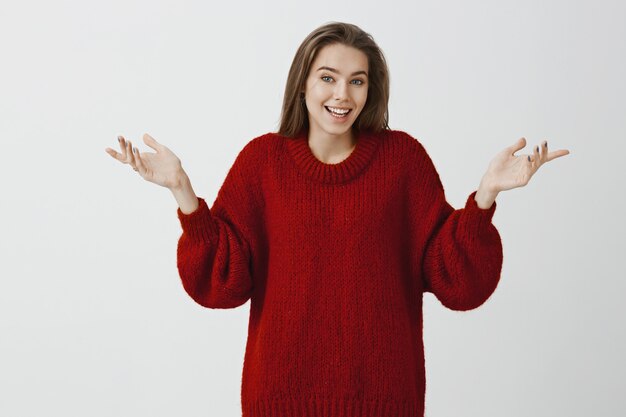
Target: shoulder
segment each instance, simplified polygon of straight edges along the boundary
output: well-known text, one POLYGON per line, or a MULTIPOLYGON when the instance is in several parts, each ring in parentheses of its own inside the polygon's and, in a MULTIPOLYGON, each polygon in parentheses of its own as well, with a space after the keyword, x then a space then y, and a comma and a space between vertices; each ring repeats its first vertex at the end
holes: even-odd
POLYGON ((272 144, 276 144, 277 140, 276 134, 269 132, 256 136, 251 139, 241 148, 236 157, 235 165, 258 171, 259 168, 265 165, 268 161, 269 150, 272 144))
POLYGON ((441 184, 440 178, 434 164, 433 160, 420 140, 416 137, 405 131, 399 130, 388 130, 385 134, 387 141, 394 141, 397 145, 396 149, 400 152, 394 152, 394 155, 400 155, 402 159, 402 165, 409 174, 409 176, 421 183, 430 183, 441 184))
POLYGON ((388 142, 392 142, 397 145, 402 146, 414 149, 422 146, 418 138, 412 135, 408 132, 403 130, 393 129, 385 129, 380 131, 377 135, 383 140, 388 142))
POLYGON ((243 153, 245 157, 250 157, 268 162, 274 159, 277 151, 284 146, 285 141, 290 139, 276 132, 266 132, 255 137, 248 141, 243 148, 240 153, 243 153))
POLYGON ((390 129, 386 129, 377 134, 379 135, 381 140, 385 142, 390 146, 398 150, 400 155, 402 155, 408 158, 420 158, 428 157, 426 150, 421 141, 415 136, 404 130, 390 129))
POLYGON ((242 199, 237 201, 242 202, 244 197, 250 197, 252 200, 245 200, 247 205, 253 200, 262 205, 261 188, 268 164, 268 144, 273 139, 271 134, 266 133, 254 137, 246 142, 240 149, 228 171, 226 178, 222 187, 219 192, 222 198, 242 199), (241 190, 245 190, 244 194, 241 190))
POLYGON ((240 154, 246 154, 247 156, 251 156, 261 154, 266 151, 271 142, 275 142, 276 140, 275 133, 269 132, 257 136, 249 140, 240 151, 240 154))

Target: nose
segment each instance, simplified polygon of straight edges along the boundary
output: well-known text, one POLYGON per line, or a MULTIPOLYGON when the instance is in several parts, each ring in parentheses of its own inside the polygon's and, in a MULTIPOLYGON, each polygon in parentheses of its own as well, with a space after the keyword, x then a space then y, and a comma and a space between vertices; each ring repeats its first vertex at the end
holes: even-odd
POLYGON ((344 99, 348 97, 348 88, 346 83, 344 82, 339 81, 335 83, 334 96, 335 100, 340 100, 344 99))

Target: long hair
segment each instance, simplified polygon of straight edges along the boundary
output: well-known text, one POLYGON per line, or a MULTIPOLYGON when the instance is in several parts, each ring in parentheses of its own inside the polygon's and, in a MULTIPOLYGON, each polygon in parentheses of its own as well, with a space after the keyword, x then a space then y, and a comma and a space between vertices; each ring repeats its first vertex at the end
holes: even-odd
POLYGON ((310 68, 318 53, 324 46, 337 43, 356 48, 361 51, 367 56, 369 69, 368 74, 368 93, 366 103, 362 111, 354 122, 353 127, 358 130, 369 130, 377 133, 384 129, 388 129, 389 73, 385 57, 382 51, 375 42, 372 36, 355 25, 341 22, 331 22, 317 28, 306 37, 299 47, 291 64, 286 84, 278 133, 287 137, 294 137, 304 129, 309 128, 308 113, 304 99, 304 95, 300 93, 305 87, 310 68))

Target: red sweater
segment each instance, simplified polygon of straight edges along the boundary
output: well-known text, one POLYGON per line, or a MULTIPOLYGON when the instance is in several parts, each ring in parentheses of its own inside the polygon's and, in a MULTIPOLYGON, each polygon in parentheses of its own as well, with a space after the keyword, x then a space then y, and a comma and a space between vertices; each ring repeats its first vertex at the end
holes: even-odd
POLYGON ((183 231, 178 243, 177 264, 184 289, 198 304, 210 308, 234 308, 251 300, 247 342, 243 367, 241 396, 243 417, 420 417, 424 415, 425 369, 422 330, 422 293, 431 291, 444 306, 454 310, 476 309, 492 295, 499 281, 502 264, 502 239, 491 221, 496 204, 487 209, 478 208, 472 191, 463 208, 456 210, 447 203, 438 173, 421 143, 403 131, 387 130, 377 134, 361 131, 354 151, 338 164, 326 164, 314 157, 304 133, 293 139, 269 132, 248 142, 238 155, 210 209, 200 196, 197 210, 187 215, 176 209, 183 231))

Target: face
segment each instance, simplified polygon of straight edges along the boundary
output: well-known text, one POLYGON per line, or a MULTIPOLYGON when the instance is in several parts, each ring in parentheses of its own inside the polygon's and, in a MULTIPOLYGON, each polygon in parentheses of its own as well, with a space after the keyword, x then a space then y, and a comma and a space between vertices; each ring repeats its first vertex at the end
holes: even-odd
POLYGON ((312 64, 306 81, 305 100, 308 111, 310 135, 339 136, 350 134, 352 125, 366 104, 369 83, 367 71, 369 71, 367 56, 358 49, 340 44, 332 44, 324 47, 319 51, 316 58, 312 64), (342 113, 349 110, 345 115, 331 113, 330 107, 342 113))

